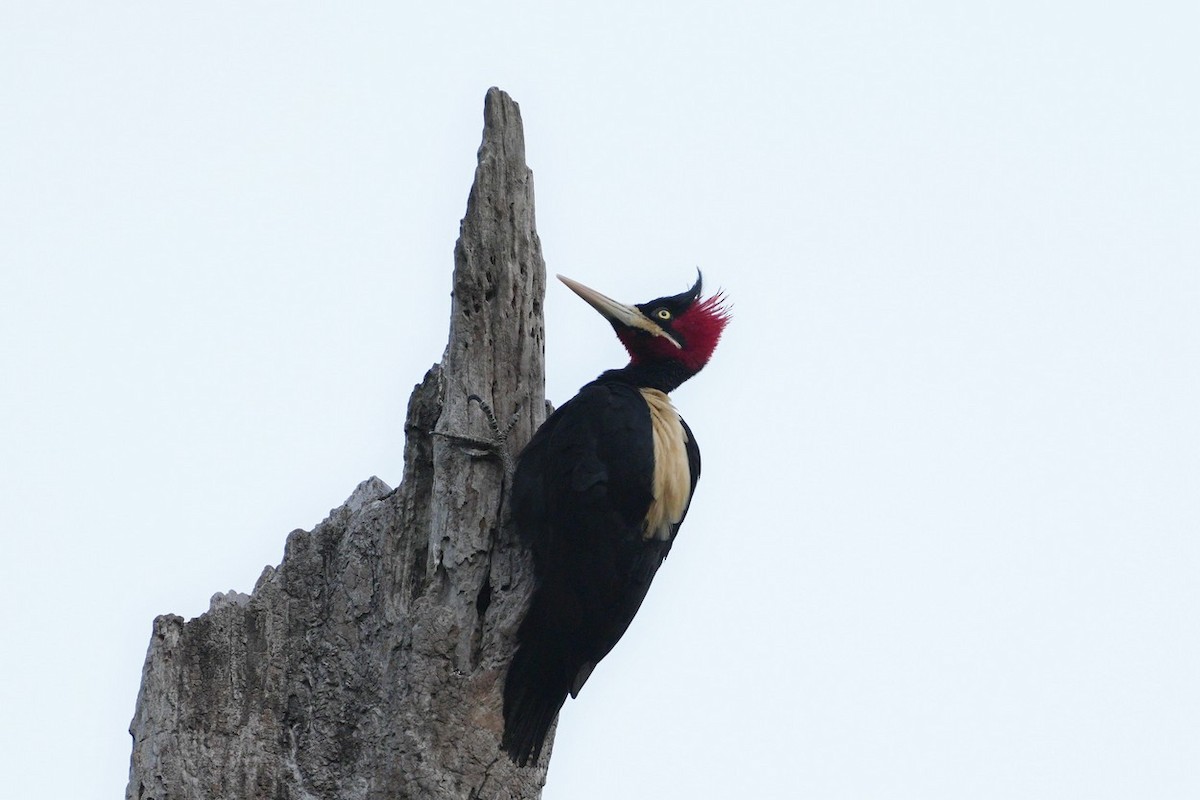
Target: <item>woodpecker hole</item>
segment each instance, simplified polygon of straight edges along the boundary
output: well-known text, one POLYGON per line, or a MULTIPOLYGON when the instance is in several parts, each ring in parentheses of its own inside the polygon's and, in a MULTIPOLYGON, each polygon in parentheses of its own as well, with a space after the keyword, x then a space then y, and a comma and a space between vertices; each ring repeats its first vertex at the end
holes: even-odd
POLYGON ((490 581, 490 576, 486 575, 485 576, 476 599, 476 606, 478 617, 482 620, 486 614, 491 602, 492 596, 492 587, 490 581))

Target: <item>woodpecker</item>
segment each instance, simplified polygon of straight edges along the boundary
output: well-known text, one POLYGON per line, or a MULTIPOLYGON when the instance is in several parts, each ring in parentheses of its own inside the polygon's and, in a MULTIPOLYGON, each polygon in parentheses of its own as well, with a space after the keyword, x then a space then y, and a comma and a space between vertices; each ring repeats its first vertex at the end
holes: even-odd
POLYGON ((520 766, 539 759, 548 730, 569 695, 575 698, 595 667, 622 637, 641 604, 686 515, 700 472, 700 454, 693 433, 674 408, 668 394, 702 369, 709 360, 730 317, 722 293, 702 299, 702 275, 687 292, 635 305, 624 305, 561 274, 558 278, 609 321, 631 358, 625 367, 604 372, 548 418, 519 456, 513 480, 512 517, 520 538, 533 551, 536 585, 527 614, 518 630, 518 647, 508 670, 504 692, 504 750, 520 766))

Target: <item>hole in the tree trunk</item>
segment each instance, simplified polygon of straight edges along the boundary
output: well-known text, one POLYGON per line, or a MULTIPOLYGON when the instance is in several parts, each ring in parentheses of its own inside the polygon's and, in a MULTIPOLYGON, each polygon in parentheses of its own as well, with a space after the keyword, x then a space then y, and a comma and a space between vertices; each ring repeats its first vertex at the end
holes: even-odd
POLYGON ((485 575, 484 579, 476 599, 476 607, 480 620, 484 617, 491 602, 492 597, 492 589, 490 581, 490 577, 485 575))

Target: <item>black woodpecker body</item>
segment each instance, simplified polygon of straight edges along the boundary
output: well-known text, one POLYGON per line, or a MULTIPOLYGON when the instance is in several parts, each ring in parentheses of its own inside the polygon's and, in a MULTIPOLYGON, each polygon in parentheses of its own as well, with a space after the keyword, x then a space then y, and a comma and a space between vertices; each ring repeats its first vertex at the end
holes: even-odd
POLYGON ((508 671, 504 694, 504 749, 521 766, 539 758, 547 732, 568 695, 576 696, 596 665, 621 638, 637 611, 686 514, 700 471, 700 454, 691 431, 673 407, 667 394, 702 369, 709 359, 729 318, 721 294, 702 300, 700 278, 688 292, 638 305, 622 305, 572 280, 559 278, 609 320, 631 357, 628 366, 603 373, 547 419, 520 456, 513 482, 513 519, 519 533, 533 551, 537 584, 528 612, 518 632, 518 647, 508 671))

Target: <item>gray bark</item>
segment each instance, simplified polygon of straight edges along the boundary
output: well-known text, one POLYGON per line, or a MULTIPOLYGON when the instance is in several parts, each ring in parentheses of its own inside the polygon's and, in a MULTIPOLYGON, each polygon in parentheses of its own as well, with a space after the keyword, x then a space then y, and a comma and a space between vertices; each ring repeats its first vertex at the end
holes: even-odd
POLYGON ((535 227, 532 175, 526 164, 519 107, 504 93, 494 88, 486 94, 484 138, 455 253, 453 304, 448 345, 441 364, 431 368, 408 402, 403 482, 395 491, 375 477, 362 482, 346 502, 313 530, 290 533, 281 565, 266 568, 251 594, 214 595, 209 612, 189 621, 170 614, 155 619, 134 718, 128 800, 186 800, 205 798, 538 798, 548 755, 535 767, 517 769, 500 749, 503 683, 518 624, 532 590, 532 562, 504 522, 505 468, 545 418, 542 307, 546 272, 535 227), (480 404, 467 398, 480 395, 513 430, 496 454, 481 442, 495 438, 480 404))

